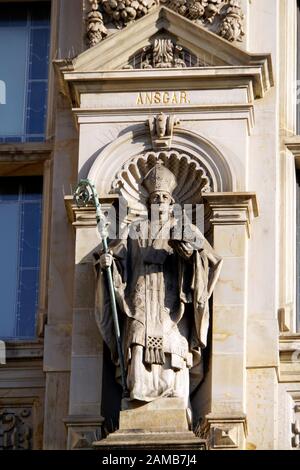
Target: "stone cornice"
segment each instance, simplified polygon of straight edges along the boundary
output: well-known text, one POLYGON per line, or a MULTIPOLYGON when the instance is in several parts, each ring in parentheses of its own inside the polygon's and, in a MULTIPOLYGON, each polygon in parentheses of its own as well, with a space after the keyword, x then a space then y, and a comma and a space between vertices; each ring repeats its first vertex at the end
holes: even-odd
MULTIPOLYGON (((73 196, 69 195, 64 198, 67 215, 69 220, 75 228, 82 227, 96 227, 96 211, 94 206, 90 205, 86 207, 78 207, 74 202, 73 196)), ((113 203, 118 199, 118 195, 113 194, 106 197, 99 198, 99 200, 101 207, 104 211, 110 208, 113 203)))
POLYGON ((98 93, 105 92, 144 91, 156 89, 162 90, 179 89, 184 86, 184 90, 203 89, 218 89, 247 88, 247 100, 249 104, 256 98, 262 98, 269 88, 268 84, 264 83, 263 71, 261 66, 219 66, 217 67, 207 67, 187 69, 133 70, 119 71, 87 72, 78 72, 74 71, 63 72, 64 80, 71 85, 71 94, 74 102, 79 108, 80 104, 80 95, 83 93, 98 93))
POLYGON ((213 213, 210 221, 212 225, 245 225, 247 230, 248 235, 250 238, 250 228, 251 222, 254 217, 258 217, 259 213, 256 195, 255 193, 245 192, 236 192, 229 193, 223 192, 225 193, 206 193, 203 200, 208 203, 213 213))
POLYGON ((296 334, 292 334, 288 333, 280 336, 279 343, 280 367, 279 372, 279 376, 280 382, 300 382, 300 333, 296 334))
POLYGON ((295 163, 297 168, 300 168, 300 136, 298 135, 294 135, 296 136, 289 137, 285 139, 284 143, 287 148, 291 151, 295 158, 295 163))
POLYGON ((32 341, 6 341, 6 355, 7 361, 16 360, 25 360, 23 359, 33 360, 38 359, 43 357, 44 349, 44 344, 42 340, 36 340, 32 341))
POLYGON ((26 162, 49 159, 53 147, 51 143, 45 142, 37 143, 33 143, 28 142, 28 143, 1 144, 0 145, 0 162, 22 162, 24 159, 26 162))

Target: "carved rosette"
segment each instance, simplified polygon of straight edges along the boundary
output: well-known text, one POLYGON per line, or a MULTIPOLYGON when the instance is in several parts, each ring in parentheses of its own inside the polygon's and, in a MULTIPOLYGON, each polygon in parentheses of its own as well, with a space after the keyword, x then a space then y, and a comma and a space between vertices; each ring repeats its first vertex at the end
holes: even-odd
POLYGON ((214 31, 227 40, 231 42, 236 41, 242 41, 245 34, 243 25, 244 17, 240 4, 238 0, 89 0, 91 5, 91 10, 88 14, 87 19, 87 36, 90 47, 98 43, 105 38, 108 33, 107 28, 116 28, 121 29, 133 22, 146 15, 159 5, 163 5, 169 8, 183 16, 197 23, 204 25, 212 25, 214 31))

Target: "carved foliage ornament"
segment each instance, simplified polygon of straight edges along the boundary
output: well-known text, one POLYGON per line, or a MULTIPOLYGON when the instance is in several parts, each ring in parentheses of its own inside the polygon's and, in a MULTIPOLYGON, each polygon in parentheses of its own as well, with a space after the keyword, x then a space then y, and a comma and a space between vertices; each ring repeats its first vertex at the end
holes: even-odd
POLYGON ((150 46, 144 49, 141 64, 141 68, 147 69, 156 68, 182 68, 186 67, 184 59, 182 55, 182 48, 179 46, 174 44, 171 39, 155 39, 153 46, 150 46))
POLYGON ((244 34, 243 24, 244 16, 240 4, 238 0, 89 0, 91 5, 91 10, 88 15, 87 20, 87 36, 90 47, 98 43, 107 36, 107 31, 106 26, 110 25, 116 28, 121 29, 130 23, 146 15, 159 5, 164 5, 185 17, 197 23, 214 26, 214 31, 228 41, 242 41, 244 34))
POLYGON ((130 57, 128 63, 122 68, 127 69, 137 69, 170 68, 175 68, 198 67, 208 65, 203 58, 195 56, 192 52, 175 43, 171 38, 155 38, 151 45, 145 47, 130 57))

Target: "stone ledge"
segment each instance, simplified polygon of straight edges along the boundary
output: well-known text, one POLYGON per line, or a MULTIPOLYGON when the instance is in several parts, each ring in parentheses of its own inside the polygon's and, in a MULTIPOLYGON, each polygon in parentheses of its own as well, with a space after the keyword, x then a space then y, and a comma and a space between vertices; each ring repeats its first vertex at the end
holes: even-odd
POLYGON ((131 431, 117 431, 111 434, 105 439, 93 443, 93 447, 97 450, 146 450, 184 450, 182 451, 191 450, 207 450, 206 440, 196 437, 192 431, 184 432, 153 432, 141 430, 133 430, 131 431))
POLYGON ((9 340, 5 342, 6 344, 6 358, 8 361, 13 360, 34 359, 38 359, 43 358, 44 350, 44 345, 43 340, 31 341, 25 341, 27 340, 21 341, 9 341, 9 340))
POLYGON ((30 162, 40 160, 44 160, 49 158, 53 149, 52 143, 46 142, 39 142, 35 143, 28 142, 24 143, 17 143, 7 144, 9 143, 0 144, 0 162, 4 161, 21 162, 25 161, 30 162))

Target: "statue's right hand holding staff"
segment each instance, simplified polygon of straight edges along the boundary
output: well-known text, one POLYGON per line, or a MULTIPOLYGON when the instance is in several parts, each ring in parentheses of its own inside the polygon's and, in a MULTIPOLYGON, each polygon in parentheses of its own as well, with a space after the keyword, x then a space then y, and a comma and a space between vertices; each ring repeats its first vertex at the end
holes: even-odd
POLYGON ((101 269, 106 269, 112 266, 113 256, 109 253, 105 253, 100 256, 100 263, 101 269))

